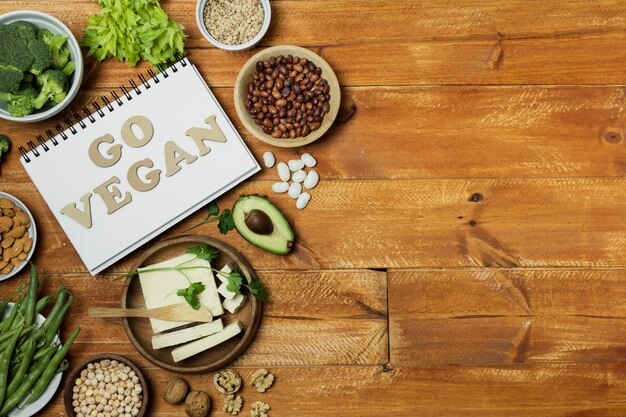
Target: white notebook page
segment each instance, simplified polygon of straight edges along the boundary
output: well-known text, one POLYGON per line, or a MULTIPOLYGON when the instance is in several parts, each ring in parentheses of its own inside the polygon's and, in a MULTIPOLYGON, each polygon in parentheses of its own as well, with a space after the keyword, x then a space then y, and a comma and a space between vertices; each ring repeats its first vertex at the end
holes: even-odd
POLYGON ((75 125, 76 135, 66 130, 67 140, 57 135, 58 147, 48 141, 49 152, 38 146, 39 157, 35 157, 33 152, 27 152, 28 162, 22 156, 22 163, 91 274, 97 273, 258 171, 260 167, 223 111, 196 69, 188 60, 174 64, 178 70, 167 69, 168 77, 158 74, 159 84, 149 79, 150 89, 139 83, 140 95, 129 89, 132 100, 121 97, 124 103, 121 107, 112 99, 113 111, 103 108, 104 118, 94 113, 95 123, 84 118, 85 128, 75 125), (121 127, 128 118, 137 115, 145 116, 152 122, 154 131, 151 141, 143 147, 133 148, 123 141, 120 133, 121 127), (122 144, 122 157, 115 165, 105 168, 95 165, 87 154, 93 140, 106 134, 113 135, 115 144, 100 144, 101 152, 116 144, 122 144), (207 155, 200 156, 198 147, 185 132, 191 127, 212 128, 204 120, 213 114, 217 123, 227 139, 225 143, 203 142, 212 149, 207 155), (153 168, 142 168, 138 171, 139 177, 154 169, 161 169, 159 183, 150 191, 138 192, 131 187, 127 178, 129 166, 145 158, 150 158, 154 164, 153 168), (127 191, 131 194, 132 201, 111 214, 107 214, 106 204, 93 189, 113 176, 119 177, 121 183, 117 186, 124 197, 127 191), (187 152, 198 157, 193 163, 179 162, 181 170, 166 178, 164 147, 165 141, 173 141, 187 152), (81 196, 90 192, 91 198, 92 227, 88 229, 60 211, 69 203, 76 203, 77 208, 83 210, 81 196))

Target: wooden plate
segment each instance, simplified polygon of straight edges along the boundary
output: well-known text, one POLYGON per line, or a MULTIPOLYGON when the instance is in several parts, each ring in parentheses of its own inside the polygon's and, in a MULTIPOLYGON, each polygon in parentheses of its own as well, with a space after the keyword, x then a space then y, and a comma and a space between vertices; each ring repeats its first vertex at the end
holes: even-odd
POLYGON ((312 143, 326 133, 336 118, 340 104, 340 88, 338 80, 330 65, 321 57, 308 49, 291 45, 279 45, 264 49, 253 56, 242 66, 235 83, 234 94, 234 100, 237 114, 247 130, 257 138, 271 145, 279 147, 298 147, 312 143), (254 121, 245 108, 244 103, 247 93, 247 86, 255 70, 256 62, 268 59, 273 56, 284 55, 290 55, 306 58, 322 69, 322 77, 326 79, 330 87, 330 111, 325 116, 319 129, 306 136, 292 139, 277 139, 265 133, 260 126, 256 125, 254 121))
MULTIPOLYGON (((180 362, 174 362, 171 353, 174 347, 159 349, 153 349, 151 339, 154 334, 148 318, 123 318, 125 330, 132 344, 144 357, 159 367, 175 372, 184 373, 197 373, 214 371, 223 367, 238 357, 252 341, 257 331, 262 315, 262 302, 249 295, 246 304, 235 314, 226 313, 221 317, 225 326, 237 320, 243 324, 244 330, 237 336, 213 348, 180 362)), ((255 273, 244 257, 229 245, 213 238, 195 235, 191 235, 170 239, 160 242, 144 253, 130 270, 134 271, 141 267, 163 261, 184 254, 187 248, 195 246, 201 243, 206 243, 220 251, 219 257, 212 261, 212 266, 217 269, 229 263, 233 264, 238 271, 250 282, 255 277, 255 273)), ((121 304, 121 308, 145 308, 145 303, 139 280, 136 275, 126 279, 123 290, 121 304)))
POLYGON ((72 398, 75 381, 79 376, 81 372, 89 363, 98 362, 105 359, 116 360, 129 366, 137 375, 143 389, 142 394, 142 405, 137 416, 138 417, 144 417, 147 412, 149 401, 149 388, 145 377, 137 366, 125 357, 110 353, 103 353, 85 359, 73 368, 66 381, 66 384, 64 388, 64 404, 68 417, 75 417, 74 407, 72 406, 73 400, 72 398))

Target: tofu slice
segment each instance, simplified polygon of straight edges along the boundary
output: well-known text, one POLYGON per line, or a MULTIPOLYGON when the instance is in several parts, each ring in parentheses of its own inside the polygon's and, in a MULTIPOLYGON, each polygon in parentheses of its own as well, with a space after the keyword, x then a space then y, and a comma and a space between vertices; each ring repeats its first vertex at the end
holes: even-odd
POLYGON ((233 299, 237 294, 227 289, 227 283, 221 283, 221 284, 218 288, 218 293, 223 296, 225 300, 233 299))
POLYGON ((239 294, 234 297, 230 299, 225 299, 222 304, 223 308, 229 312, 229 313, 234 314, 244 305, 247 298, 244 294, 239 294))
MULTIPOLYGON (((196 255, 190 254, 185 254, 175 258, 139 269, 139 278, 147 308, 157 308, 169 305, 182 303, 186 302, 183 297, 176 295, 177 290, 189 287, 189 282, 202 282, 206 288, 199 296, 200 304, 208 309, 214 317, 222 315, 224 311, 217 290, 215 279, 212 271, 208 269, 189 269, 185 271, 186 277, 180 272, 167 270, 163 271, 141 272, 146 269, 177 266, 183 263, 187 266, 203 266, 210 267, 210 263, 202 259, 193 259, 196 255)), ((159 333, 189 324, 189 322, 174 322, 157 319, 150 319, 152 328, 155 333, 159 333)))
POLYGON ((183 329, 167 333, 156 335, 152 337, 152 345, 154 349, 159 349, 171 346, 173 346, 185 343, 204 337, 220 332, 224 329, 223 323, 221 319, 219 319, 210 323, 206 323, 183 329))
POLYGON ((214 347, 238 335, 242 331, 243 327, 242 323, 239 320, 226 326, 223 331, 191 342, 181 346, 177 347, 172 350, 172 357, 175 362, 179 362, 190 357, 214 347))

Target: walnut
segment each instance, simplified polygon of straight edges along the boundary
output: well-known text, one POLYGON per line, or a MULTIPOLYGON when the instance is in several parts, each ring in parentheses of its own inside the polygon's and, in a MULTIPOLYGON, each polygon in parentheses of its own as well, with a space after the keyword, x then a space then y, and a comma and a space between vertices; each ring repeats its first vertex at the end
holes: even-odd
POLYGON ((193 391, 189 393, 185 401, 185 408, 186 414, 190 417, 205 417, 209 414, 211 403, 210 398, 206 392, 200 391, 193 391))
POLYGON ((236 392, 240 389, 241 385, 241 379, 237 373, 231 369, 224 369, 214 375, 214 383, 218 391, 224 394, 231 394, 236 392))
POLYGON ((251 417, 268 417, 270 416, 266 413, 272 408, 267 404, 259 401, 257 401, 251 404, 251 417))
POLYGON ((271 387, 273 383, 275 378, 273 374, 269 373, 267 369, 259 369, 252 374, 249 380, 249 384, 256 386, 257 391, 262 393, 271 387))
POLYGON ((189 391, 189 387, 186 381, 179 378, 175 378, 170 380, 166 386, 164 392, 163 397, 166 402, 173 405, 182 403, 185 399, 189 391))
POLYGON ((243 401, 242 397, 238 395, 235 398, 235 394, 229 394, 226 398, 224 402, 223 411, 232 415, 236 415, 240 412, 242 407, 243 401))

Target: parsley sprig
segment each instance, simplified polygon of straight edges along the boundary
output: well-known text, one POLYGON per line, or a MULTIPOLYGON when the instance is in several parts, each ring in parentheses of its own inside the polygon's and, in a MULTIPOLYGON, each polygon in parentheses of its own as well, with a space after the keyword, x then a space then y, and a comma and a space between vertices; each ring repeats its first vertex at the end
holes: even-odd
POLYGON ((208 261, 215 259, 220 253, 217 249, 205 243, 200 244, 186 249, 186 253, 194 254, 196 256, 175 266, 169 267, 160 267, 144 269, 129 272, 114 279, 117 280, 122 279, 139 274, 141 272, 170 271, 176 271, 184 275, 189 281, 190 285, 186 288, 177 290, 177 295, 184 297, 187 303, 196 310, 200 309, 199 295, 206 289, 204 284, 200 282, 192 282, 184 271, 195 269, 207 269, 215 272, 226 278, 228 282, 226 289, 240 295, 242 287, 247 288, 251 295, 262 301, 266 300, 268 295, 260 280, 256 277, 249 283, 244 279, 239 271, 233 270, 228 273, 208 266, 200 265, 185 265, 197 259, 202 259, 208 261))
POLYGON ((231 210, 225 208, 220 215, 220 210, 216 202, 211 202, 207 207, 208 212, 206 218, 202 221, 191 226, 183 230, 182 232, 186 232, 207 223, 218 221, 218 227, 221 233, 225 235, 234 228, 234 223, 231 210))

